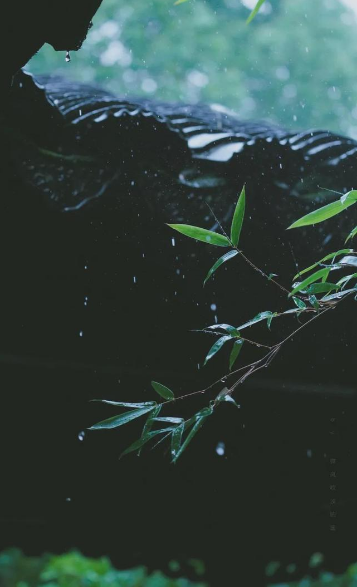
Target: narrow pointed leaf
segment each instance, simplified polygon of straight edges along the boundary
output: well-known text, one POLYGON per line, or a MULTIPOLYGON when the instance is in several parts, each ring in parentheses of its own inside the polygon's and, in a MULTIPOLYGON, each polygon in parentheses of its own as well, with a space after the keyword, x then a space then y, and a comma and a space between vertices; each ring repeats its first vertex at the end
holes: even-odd
POLYGON ((312 283, 320 279, 323 279, 329 273, 329 269, 324 268, 319 270, 315 272, 297 285, 289 294, 288 298, 289 297, 293 296, 296 292, 303 290, 304 290, 312 283))
POLYGON ((154 419, 155 421, 164 422, 175 424, 180 424, 184 422, 183 418, 173 417, 155 417, 154 419))
POLYGON ((357 287, 355 287, 350 289, 349 289, 338 292, 330 295, 325 296, 320 300, 323 302, 324 302, 336 299, 340 299, 347 295, 357 291, 357 287))
POLYGON ((124 450, 120 456, 120 458, 132 452, 136 451, 140 451, 143 446, 152 439, 157 436, 166 432, 167 432, 167 429, 161 429, 163 430, 159 430, 151 432, 137 440, 133 443, 125 450, 124 450))
POLYGON ((233 346, 230 354, 229 363, 229 370, 231 370, 235 362, 239 355, 243 345, 244 340, 240 339, 235 342, 233 346))
POLYGON ((181 423, 176 429, 172 431, 171 442, 171 456, 173 460, 177 458, 178 453, 181 447, 182 438, 184 431, 184 423, 181 423))
POLYGON ((194 226, 183 224, 169 224, 167 225, 184 235, 189 237, 206 243, 207 244, 224 247, 228 247, 232 245, 229 240, 225 236, 215 232, 194 226))
POLYGON ((342 249, 338 251, 327 255, 321 259, 310 266, 302 270, 294 276, 293 280, 297 279, 302 275, 306 273, 315 268, 326 261, 336 258, 337 256, 347 254, 353 252, 353 250, 351 249, 342 249))
POLYGON ((333 283, 324 282, 322 283, 316 283, 309 286, 306 290, 307 294, 315 294, 329 292, 338 289, 339 286, 333 283))
POLYGON ((249 327, 256 323, 266 319, 268 320, 274 314, 270 311, 264 311, 255 316, 255 317, 237 328, 239 330, 240 330, 244 328, 249 327))
POLYGON ((138 408, 153 407, 157 405, 158 404, 154 401, 146 402, 135 403, 129 402, 118 402, 109 400, 97 399, 90 400, 94 402, 100 402, 111 405, 128 408, 130 407, 134 408, 138 408))
POLYGON ((349 256, 344 256, 339 262, 340 265, 353 267, 357 267, 357 256, 347 255, 349 256))
POLYGON ((342 278, 338 281, 336 285, 340 287, 341 286, 345 287, 345 286, 351 279, 356 278, 357 278, 357 273, 352 273, 354 274, 351 274, 342 278))
POLYGON ((293 298, 292 298, 296 306, 300 309, 305 309, 306 307, 306 305, 304 301, 297 297, 293 296, 293 298))
POLYGON ((152 381, 151 384, 154 390, 162 397, 167 400, 171 400, 175 399, 174 397, 174 393, 167 387, 158 382, 152 381))
POLYGON ((239 410, 240 408, 240 406, 239 406, 231 395, 226 395, 223 401, 231 403, 237 407, 239 410))
POLYGON ((214 324, 216 325, 209 326, 205 329, 214 330, 222 330, 229 333, 232 337, 236 337, 240 335, 239 331, 234 327, 232 325, 226 324, 214 324))
MULTIPOLYGON (((163 404, 159 404, 152 410, 147 419, 144 425, 141 437, 142 438, 146 437, 151 430, 154 423, 154 419, 158 416, 161 410, 163 404)), ((140 454, 140 450, 139 453, 137 454, 140 454)))
POLYGON ((264 4, 265 0, 258 0, 254 8, 251 12, 247 20, 246 19, 246 24, 249 24, 254 18, 259 11, 262 5, 264 4))
POLYGON ((244 218, 245 210, 245 186, 243 186, 242 190, 237 203, 234 213, 231 226, 231 241, 234 246, 238 246, 239 240, 244 218))
POLYGON ((138 409, 116 416, 110 418, 93 425, 88 429, 91 430, 112 429, 123 425, 149 412, 154 408, 148 407, 146 408, 138 409))
POLYGON ((346 209, 350 206, 356 203, 357 199, 357 190, 352 190, 344 195, 338 200, 322 207, 304 216, 296 221, 291 225, 287 228, 289 229, 316 224, 324 221, 340 213, 346 209))
POLYGON ((345 241, 346 243, 349 240, 354 238, 357 234, 357 226, 355 227, 354 227, 347 237, 345 241))
POLYGON ((223 336, 217 340, 213 345, 209 351, 205 359, 204 364, 205 365, 222 347, 228 340, 231 340, 231 336, 223 336))
POLYGON ((179 458, 197 433, 200 429, 208 417, 209 416, 204 416, 199 418, 198 418, 196 422, 186 437, 182 445, 178 451, 177 451, 176 455, 172 460, 173 463, 177 462, 178 458, 179 458))
POLYGON ((238 254, 238 251, 234 250, 232 250, 226 253, 216 261, 209 271, 204 281, 204 286, 206 283, 216 270, 224 263, 232 258, 238 254))
POLYGON ((310 304, 315 308, 313 309, 318 310, 320 306, 319 305, 318 301, 315 295, 311 295, 308 297, 310 304))

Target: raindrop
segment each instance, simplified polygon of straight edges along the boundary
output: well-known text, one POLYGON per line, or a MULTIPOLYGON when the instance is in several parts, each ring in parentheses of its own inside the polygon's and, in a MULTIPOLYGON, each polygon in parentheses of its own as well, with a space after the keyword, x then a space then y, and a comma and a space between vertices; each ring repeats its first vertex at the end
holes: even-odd
POLYGON ((82 111, 83 110, 79 109, 79 114, 80 118, 82 115, 82 111))
POLYGON ((210 307, 210 308, 212 311, 216 311, 217 309, 217 308, 216 304, 212 303, 210 307))
POLYGON ((80 331, 79 334, 80 337, 83 337, 83 331, 80 331))
POLYGON ((67 50, 66 53, 65 60, 67 63, 71 61, 71 58, 69 50, 67 50))
POLYGON ((82 442, 85 438, 85 433, 86 432, 83 431, 79 432, 78 436, 78 440, 82 442))
POLYGON ((136 276, 133 276, 133 279, 134 285, 137 281, 136 276))
POLYGON ((219 442, 216 447, 216 452, 219 456, 223 456, 225 453, 225 443, 223 442, 219 442))
POLYGON ((69 503, 70 502, 73 500, 69 497, 67 497, 65 501, 69 503))
POLYGON ((173 238, 171 239, 172 245, 174 248, 175 246, 175 238, 173 238))
POLYGON ((307 451, 307 457, 310 458, 312 457, 312 451, 313 450, 309 449, 307 451))
POLYGON ((88 268, 87 264, 86 266, 85 264, 84 269, 87 270, 88 268))

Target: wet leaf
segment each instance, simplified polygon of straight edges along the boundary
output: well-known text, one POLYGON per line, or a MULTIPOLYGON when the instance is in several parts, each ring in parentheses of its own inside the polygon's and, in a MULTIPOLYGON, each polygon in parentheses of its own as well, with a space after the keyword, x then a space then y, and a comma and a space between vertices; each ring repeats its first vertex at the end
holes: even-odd
POLYGON ((213 345, 209 351, 205 359, 204 364, 205 366, 209 360, 217 353, 228 340, 231 340, 231 336, 223 336, 217 340, 213 345))
POLYGON ((169 224, 167 225, 184 235, 189 237, 206 243, 212 245, 224 247, 228 247, 232 245, 229 240, 225 236, 215 232, 194 226, 182 224, 169 224))
POLYGON ((357 226, 355 227, 354 227, 347 237, 345 241, 346 243, 349 240, 354 238, 357 234, 357 226))
POLYGON ((180 424, 184 422, 183 418, 173 417, 157 417, 159 418, 154 418, 156 422, 157 421, 171 423, 176 424, 180 424))
POLYGON ((240 353, 244 341, 241 339, 236 341, 235 342, 230 353, 229 364, 229 370, 231 370, 234 364, 240 353))
POLYGON ((94 399, 90 401, 96 402, 100 402, 111 405, 128 408, 130 407, 134 408, 138 408, 153 407, 157 405, 158 404, 154 401, 146 402, 135 403, 129 402, 119 402, 108 400, 98 399, 94 399))
POLYGON ((270 331, 271 327, 272 319, 276 317, 277 315, 276 311, 275 313, 273 313, 269 316, 267 318, 267 326, 270 331))
POLYGON ((204 281, 204 286, 208 280, 219 267, 224 263, 232 258, 238 254, 238 251, 234 250, 232 250, 226 253, 216 261, 209 271, 204 281))
POLYGON ((270 311, 264 311, 255 316, 255 317, 237 328, 240 330, 244 328, 252 326, 252 325, 266 319, 268 320, 275 315, 270 311))
POLYGON ((349 253, 353 252, 353 250, 351 249, 341 249, 341 250, 331 253, 327 255, 321 259, 310 266, 302 270, 294 276, 293 280, 297 279, 302 275, 306 273, 320 265, 322 263, 331 259, 333 259, 340 255, 348 254, 349 253))
POLYGON ((245 186, 243 186, 239 197, 237 203, 234 213, 232 222, 231 227, 231 241, 234 246, 238 246, 239 240, 244 218, 245 210, 245 186))
POLYGON ((226 395, 223 400, 223 401, 231 403, 237 407, 239 410, 240 408, 240 406, 239 406, 231 395, 226 395))
POLYGON ((319 305, 318 301, 315 295, 311 295, 308 297, 310 304, 315 308, 313 309, 318 310, 320 306, 319 305))
POLYGON ((168 429, 164 429, 155 431, 149 433, 137 440, 133 443, 125 450, 124 450, 120 456, 120 458, 132 452, 136 451, 140 451, 143 446, 152 439, 157 436, 166 432, 167 432, 168 429))
POLYGON ((322 302, 330 301, 331 300, 340 299, 347 295, 357 291, 357 288, 355 287, 353 288, 352 288, 345 290, 326 296, 325 296, 322 298, 321 299, 322 302))
POLYGON ((307 294, 314 294, 327 292, 338 289, 337 285, 333 283, 323 282, 325 283, 316 283, 309 286, 306 290, 307 294))
POLYGON ((197 418, 196 422, 186 437, 183 443, 180 448, 177 452, 175 457, 172 460, 173 463, 177 462, 178 458, 179 458, 197 433, 200 429, 210 414, 208 414, 197 418))
POLYGON ((258 0, 254 8, 251 12, 247 20, 246 19, 246 24, 249 24, 254 18, 259 11, 262 5, 264 4, 265 0, 258 0))
POLYGON ((346 209, 350 206, 356 203, 357 199, 357 190, 352 190, 344 195, 338 200, 322 207, 304 216, 296 221, 291 225, 287 228, 289 229, 316 224, 324 221, 340 213, 346 209))
POLYGON ((100 422, 96 424, 89 428, 90 430, 112 429, 123 425, 149 412, 154 408, 150 407, 145 407, 147 408, 138 409, 116 416, 110 418, 100 422))
POLYGON ((171 400, 175 399, 174 394, 169 388, 165 386, 160 383, 153 381, 152 380, 151 384, 154 390, 162 397, 167 400, 171 400))
MULTIPOLYGON (((152 427, 154 423, 154 421, 159 414, 161 410, 162 406, 162 404, 160 404, 153 409, 149 415, 144 425, 141 437, 142 438, 146 437, 151 430, 152 427)), ((140 450, 139 453, 140 455, 140 450)))
POLYGON ((295 293, 299 291, 304 290, 312 283, 327 276, 330 270, 327 268, 326 268, 318 270, 297 285, 293 289, 289 294, 288 298, 289 297, 293 296, 295 293))
POLYGON ((342 278, 338 281, 336 285, 340 287, 341 286, 343 286, 344 287, 351 279, 356 278, 357 278, 357 273, 352 273, 354 274, 351 274, 342 278))
POLYGON ((357 256, 354 256, 350 255, 342 258, 339 262, 340 265, 344 266, 357 267, 357 256))
POLYGON ((207 327, 207 329, 212 330, 222 330, 229 333, 232 337, 236 337, 240 335, 239 331, 234 327, 230 325, 226 324, 216 324, 211 326, 207 327))
POLYGON ((306 305, 304 301, 297 297, 293 296, 293 298, 292 298, 296 306, 300 309, 305 309, 306 307, 306 305))
POLYGON ((178 453, 181 447, 182 438, 184 431, 185 427, 183 421, 176 429, 172 431, 171 442, 171 456, 173 460, 177 458, 178 453))

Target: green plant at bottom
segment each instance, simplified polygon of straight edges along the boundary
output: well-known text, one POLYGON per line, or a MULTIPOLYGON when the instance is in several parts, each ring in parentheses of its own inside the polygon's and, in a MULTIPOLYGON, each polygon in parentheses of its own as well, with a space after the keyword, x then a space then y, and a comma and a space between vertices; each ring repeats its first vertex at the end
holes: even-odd
POLYGON ((0 587, 207 587, 208 584, 193 582, 185 578, 169 578, 159 571, 149 573, 145 567, 139 567, 127 570, 116 570, 107 558, 94 559, 88 558, 74 551, 59 556, 45 555, 38 557, 28 557, 24 555, 17 548, 0 553, 0 587))

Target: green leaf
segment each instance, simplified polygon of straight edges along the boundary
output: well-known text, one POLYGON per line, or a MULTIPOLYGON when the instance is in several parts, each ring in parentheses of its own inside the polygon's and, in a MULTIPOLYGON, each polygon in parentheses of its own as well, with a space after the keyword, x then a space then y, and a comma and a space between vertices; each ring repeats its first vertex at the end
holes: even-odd
POLYGON ((335 258, 340 255, 344 255, 353 252, 353 249, 342 249, 338 251, 327 255, 321 259, 310 266, 300 271, 294 276, 293 280, 297 279, 302 275, 317 267, 318 266, 322 263, 331 259, 335 259, 335 258))
POLYGON ((230 241, 225 236, 215 232, 201 228, 189 225, 181 224, 169 224, 167 225, 184 235, 197 240, 216 246, 227 247, 231 246, 230 241))
POLYGON ((307 294, 315 294, 327 292, 338 289, 339 286, 333 283, 324 282, 322 283, 316 283, 309 286, 306 290, 307 294))
POLYGON ((156 421, 171 423, 176 424, 180 424, 184 422, 183 418, 175 417, 159 417, 154 419, 156 421))
POLYGON ((229 333, 232 337, 236 337, 241 335, 240 334, 236 327, 226 324, 216 324, 211 326, 207 327, 207 329, 212 330, 222 330, 229 333))
POLYGON ((209 271, 204 281, 204 286, 208 280, 219 267, 224 263, 232 258, 238 254, 238 251, 234 250, 232 250, 226 253, 216 261, 209 271))
POLYGON ((137 403, 127 402, 118 402, 109 400, 97 399, 94 399, 89 401, 100 402, 111 405, 128 408, 131 407, 136 408, 153 407, 157 405, 158 404, 154 401, 137 403))
POLYGON ((297 297, 293 296, 293 300, 296 306, 301 309, 305 309, 306 307, 306 306, 305 302, 297 297))
POLYGON ((175 460, 181 447, 182 437, 185 429, 184 422, 183 422, 172 431, 171 442, 171 456, 173 460, 175 460))
POLYGON ((355 227, 354 227, 347 237, 345 241, 345 243, 349 240, 353 238, 357 235, 357 226, 355 227))
POLYGON ((231 226, 231 241, 234 246, 238 246, 239 240, 244 218, 245 208, 245 186, 243 186, 241 193, 238 199, 236 207, 234 213, 231 226))
POLYGON ((236 402, 232 396, 228 394, 228 395, 225 396, 223 401, 231 403, 237 407, 239 410, 240 408, 240 407, 236 402))
POLYGON ((325 296, 322 298, 321 299, 322 302, 328 301, 336 299, 340 299, 346 295, 351 294, 349 293, 355 292, 357 291, 357 287, 356 287, 349 289, 345 290, 326 296, 325 296))
POLYGON ((350 255, 342 258, 338 263, 340 265, 346 267, 346 266, 353 267, 357 267, 357 256, 354 256, 350 255))
POLYGON ((162 397, 167 400, 174 400, 175 398, 174 394, 170 389, 163 385, 157 382, 153 381, 152 380, 151 384, 154 390, 162 397))
POLYGON ((179 5, 183 3, 189 1, 187 0, 176 0, 174 3, 175 7, 177 5, 179 5))
POLYGON ((184 441, 182 445, 177 452, 175 457, 172 460, 173 463, 176 463, 178 459, 182 454, 204 423, 209 416, 210 414, 206 415, 198 418, 196 422, 188 434, 184 441))
POLYGON ((142 437, 133 443, 125 450, 124 450, 120 456, 120 458, 132 452, 136 451, 140 451, 143 446, 153 438, 158 435, 162 434, 168 431, 168 429, 161 429, 163 430, 159 430, 148 433, 145 437, 142 437))
POLYGON ((304 290, 312 283, 318 280, 318 279, 322 279, 329 273, 329 269, 327 268, 326 268, 318 270, 301 282, 290 292, 288 297, 294 296, 293 295, 297 292, 303 290, 304 290))
MULTIPOLYGON (((148 417, 143 428, 142 434, 141 437, 142 438, 146 437, 151 430, 152 426, 153 426, 154 420, 159 414, 161 410, 162 406, 162 404, 155 406, 151 412, 148 417)), ((139 453, 137 454, 140 454, 140 450, 139 453)))
POLYGON ((346 209, 350 206, 356 203, 357 199, 357 190, 352 190, 344 195, 338 200, 322 207, 304 216, 296 221, 291 225, 287 228, 289 229, 316 224, 324 221, 340 213, 346 209))
POLYGON ((357 273, 353 273, 353 274, 348 275, 342 278, 338 281, 336 285, 340 287, 341 286, 343 285, 343 288, 351 279, 356 278, 357 278, 357 273))
POLYGON ((100 422, 96 424, 89 428, 90 430, 112 429, 123 425, 149 412, 154 408, 150 407, 145 407, 147 408, 138 409, 116 416, 110 418, 100 422))
POLYGON ((274 314, 270 311, 266 311, 258 314, 255 317, 237 328, 240 330, 244 328, 249 327, 256 323, 266 319, 269 321, 270 317, 274 317, 274 314))
POLYGON ((308 297, 310 304, 315 308, 313 309, 318 310, 320 306, 319 305, 318 301, 315 295, 311 295, 308 297))
POLYGON ((231 336, 229 336, 225 335, 218 339, 213 345, 209 351, 205 359, 204 364, 205 366, 209 360, 217 353, 228 340, 231 340, 231 336))
POLYGON ((246 19, 246 24, 249 24, 254 18, 259 11, 262 5, 264 4, 265 0, 258 0, 254 8, 251 12, 247 20, 246 19))
POLYGON ((238 357, 244 342, 241 338, 240 340, 235 341, 235 342, 232 348, 229 360, 229 370, 231 370, 235 362, 238 357))

